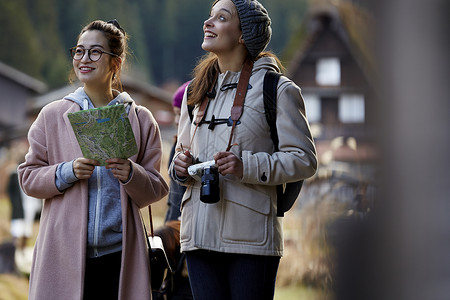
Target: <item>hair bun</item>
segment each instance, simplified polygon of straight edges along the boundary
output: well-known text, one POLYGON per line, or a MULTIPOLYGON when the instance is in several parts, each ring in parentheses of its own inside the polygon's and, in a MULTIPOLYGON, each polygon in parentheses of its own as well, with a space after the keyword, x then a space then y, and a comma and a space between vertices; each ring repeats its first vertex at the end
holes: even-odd
POLYGON ((125 32, 123 28, 122 28, 117 20, 118 19, 114 19, 107 21, 108 24, 112 24, 113 25, 117 28, 124 34, 125 34, 125 32))

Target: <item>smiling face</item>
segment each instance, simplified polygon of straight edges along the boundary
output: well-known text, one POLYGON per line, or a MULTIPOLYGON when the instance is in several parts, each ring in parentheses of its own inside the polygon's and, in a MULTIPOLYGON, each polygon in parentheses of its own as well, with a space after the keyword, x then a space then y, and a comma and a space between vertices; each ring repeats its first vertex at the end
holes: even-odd
MULTIPOLYGON (((103 53, 100 59, 95 62, 89 59, 87 51, 85 53, 81 60, 73 60, 73 65, 76 76, 80 81, 86 85, 94 87, 102 88, 106 87, 110 89, 114 72, 117 68, 111 56, 105 53, 103 53)), ((111 51, 108 46, 108 42, 103 32, 96 30, 90 30, 83 33, 78 40, 77 47, 87 49, 97 49, 109 52, 111 51)))
POLYGON ((202 44, 202 48, 207 51, 212 52, 218 55, 227 55, 239 52, 246 51, 243 41, 239 18, 235 5, 231 0, 220 0, 214 4, 211 10, 209 18, 204 23, 203 30, 204 28, 204 39, 202 44))

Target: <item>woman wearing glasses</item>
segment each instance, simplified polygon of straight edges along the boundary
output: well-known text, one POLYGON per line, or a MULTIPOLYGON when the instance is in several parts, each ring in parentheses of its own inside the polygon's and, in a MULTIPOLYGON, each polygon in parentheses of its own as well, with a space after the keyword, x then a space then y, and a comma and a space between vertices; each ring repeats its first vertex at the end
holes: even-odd
POLYGON ((263 80, 268 71, 280 72, 281 65, 273 53, 263 52, 271 37, 271 21, 265 8, 256 0, 215 0, 203 25, 204 35, 202 48, 209 52, 197 65, 194 71, 194 78, 183 101, 178 132, 178 149, 171 166, 171 177, 188 186, 181 203, 182 212, 180 237, 182 251, 186 253, 189 276, 194 299, 273 299, 277 269, 283 251, 282 220, 277 215, 277 185, 306 179, 315 173, 317 163, 314 144, 306 117, 305 110, 299 87, 282 75, 277 86, 277 113, 276 124, 279 140, 279 151, 275 151, 275 146, 271 138, 263 101, 263 80), (218 174, 212 177, 214 167, 204 168, 202 180, 197 180, 194 172, 189 172, 188 167, 198 161, 215 163, 218 174), (193 107, 191 120, 187 104, 193 107), (218 176, 218 190, 213 183, 218 176), (225 122, 231 118, 232 122, 225 122))
POLYGON ((38 238, 36 243, 30 280, 29 299, 149 299, 151 295, 147 247, 140 217, 139 210, 167 195, 168 187, 160 173, 161 157, 161 141, 159 129, 153 116, 146 108, 136 105, 127 93, 115 90, 112 86, 120 86, 120 71, 127 53, 127 36, 116 20, 107 22, 95 21, 84 27, 78 38, 77 45, 71 49, 74 74, 84 85, 60 100, 53 102, 44 107, 30 129, 28 136, 30 147, 24 163, 19 166, 21 184, 26 193, 32 196, 45 199, 42 214, 38 238), (128 159, 110 158, 105 166, 100 166, 98 161, 84 158, 67 117, 68 113, 115 104, 124 104, 136 139, 138 153, 128 159))

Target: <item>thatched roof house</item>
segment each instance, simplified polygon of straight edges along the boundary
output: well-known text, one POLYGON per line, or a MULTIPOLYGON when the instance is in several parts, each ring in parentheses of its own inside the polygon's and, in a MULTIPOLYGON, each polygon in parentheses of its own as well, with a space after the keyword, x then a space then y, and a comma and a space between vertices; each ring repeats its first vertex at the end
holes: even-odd
POLYGON ((373 49, 371 15, 358 5, 345 1, 332 1, 338 4, 333 4, 328 1, 316 1, 311 7, 303 26, 299 30, 292 40, 284 58, 291 63, 288 66, 288 76, 301 87, 307 110, 307 114, 312 126, 320 155, 333 150, 333 159, 349 161, 374 159, 375 151, 371 141, 373 137, 373 122, 371 112, 375 104, 374 90, 375 68, 373 49), (339 147, 335 147, 336 142, 330 143, 337 138, 341 142, 339 147))

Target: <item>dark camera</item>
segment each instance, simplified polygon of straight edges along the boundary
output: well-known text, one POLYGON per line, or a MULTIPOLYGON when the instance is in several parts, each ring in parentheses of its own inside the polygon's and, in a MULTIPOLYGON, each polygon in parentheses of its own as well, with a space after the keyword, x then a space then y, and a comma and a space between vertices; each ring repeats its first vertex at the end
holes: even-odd
POLYGON ((218 170, 216 166, 208 166, 204 168, 202 177, 201 178, 201 191, 200 200, 205 203, 215 203, 220 200, 219 177, 218 170))

